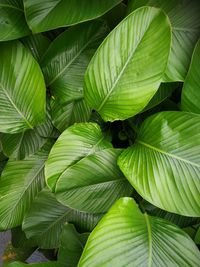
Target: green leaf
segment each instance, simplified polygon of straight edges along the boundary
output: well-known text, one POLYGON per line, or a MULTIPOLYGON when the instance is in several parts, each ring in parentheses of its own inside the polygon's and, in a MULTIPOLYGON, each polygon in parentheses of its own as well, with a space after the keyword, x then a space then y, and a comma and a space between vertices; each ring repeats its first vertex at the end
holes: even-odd
POLYGON ((170 49, 171 37, 171 32, 169 20, 161 10, 156 8, 144 7, 133 12, 120 23, 108 36, 103 42, 97 51, 90 63, 86 72, 85 79, 85 98, 91 107, 98 111, 105 121, 124 120, 140 112, 148 103, 159 88, 166 66, 170 49))
POLYGON ((199 73, 200 65, 200 40, 199 40, 195 48, 192 59, 189 71, 186 77, 182 93, 181 104, 182 110, 200 114, 200 104, 199 106, 200 100, 200 71, 199 73))
POLYGON ((90 20, 101 16, 123 0, 95 0, 91 1, 85 0, 55 0, 57 1, 45 0, 41 1, 37 0, 24 0, 24 4, 26 17, 28 24, 30 28, 34 33, 38 32, 42 32, 57 28, 76 24, 82 22, 90 20))
POLYGON ((39 66, 32 56, 24 47, 21 43, 17 41, 5 43, 0 43, 0 56, 1 60, 0 69, 0 110, 1 108, 0 117, 0 131, 7 133, 18 133, 31 128, 43 122, 45 118, 45 97, 46 91, 43 76, 39 66))
POLYGON ((38 153, 31 156, 21 161, 9 160, 2 174, 0 181, 0 203, 1 201, 0 210, 0 230, 4 230, 12 228, 17 226, 21 224, 24 216, 38 192, 43 188, 45 183, 44 178, 44 165, 51 147, 52 143, 48 141, 38 153))
POLYGON ((62 132, 70 126, 74 124, 75 123, 88 121, 91 115, 91 110, 87 103, 84 99, 79 100, 61 104, 58 99, 52 99, 51 102, 52 117, 52 121, 55 127, 61 132, 62 132))
POLYGON ((0 41, 6 41, 15 39, 20 38, 29 34, 30 34, 30 31, 26 23, 23 6, 23 0, 1 0, 0 3, 0 41))
POLYGON ((137 141, 133 146, 127 149, 120 155, 118 163, 122 171, 133 186, 143 198, 158 207, 167 211, 176 213, 181 215, 198 217, 200 214, 200 160, 199 156, 200 146, 200 116, 191 113, 181 112, 162 112, 150 117, 143 123, 138 134, 137 141))
POLYGON ((89 234, 88 233, 80 234, 76 231, 75 227, 71 224, 65 224, 62 234, 61 246, 60 246, 58 254, 58 263, 59 267, 77 267, 78 262, 82 253, 84 246, 87 240, 89 234))
POLYGON ((76 164, 82 159, 87 156, 101 150, 112 147, 112 145, 106 140, 102 133, 100 128, 97 124, 93 123, 80 123, 74 125, 70 127, 62 133, 56 142, 51 151, 45 166, 45 174, 46 182, 49 187, 54 192, 57 182, 62 175, 67 172, 69 168, 76 164))
MULTIPOLYGON (((38 267, 59 267, 57 264, 57 262, 42 262, 44 263, 40 263, 28 264, 29 266, 38 267)), ((6 267, 25 267, 28 265, 24 263, 18 262, 14 262, 6 265, 4 266, 6 267)))
POLYGON ((51 134, 53 130, 53 126, 51 120, 50 112, 50 108, 48 104, 46 114, 47 114, 46 118, 46 122, 36 127, 32 130, 28 130, 21 133, 15 134, 3 134, 1 140, 4 153, 4 154, 10 158, 19 160, 37 152, 46 142, 48 137, 50 137, 51 134))
POLYGON ((196 43, 199 37, 200 33, 200 15, 199 17, 200 9, 199 0, 170 0, 166 1, 158 0, 131 0, 129 4, 129 13, 136 9, 142 6, 152 6, 161 8, 165 11, 169 18, 172 24, 172 45, 168 64, 164 79, 166 81, 184 81, 186 75, 188 70, 193 50, 196 43))
POLYGON ((99 220, 103 216, 100 214, 94 214, 82 213, 64 206, 56 200, 55 195, 48 190, 44 188, 37 196, 34 200, 28 212, 25 216, 23 223, 23 230, 25 231, 27 238, 30 238, 41 248, 47 249, 58 248, 60 244, 61 233, 65 222, 69 222, 74 224, 81 231, 91 231, 95 226, 99 220))
POLYGON ((68 29, 57 37, 52 43, 47 51, 44 56, 42 62, 42 68, 47 85, 51 90, 52 95, 61 103, 65 103, 71 101, 83 98, 83 89, 84 77, 85 71, 93 55, 107 33, 108 31, 106 24, 101 21, 94 21, 75 26, 68 29))
POLYGON ((78 265, 78 267, 89 267, 93 266, 110 267, 110 266, 121 267, 155 266, 164 267, 168 266, 173 267, 190 267, 188 266, 198 267, 200 260, 200 253, 191 238, 183 231, 174 225, 162 219, 148 216, 145 212, 143 215, 132 198, 124 198, 117 201, 99 223, 89 237, 78 265))
POLYGON ((29 35, 28 37, 24 37, 21 41, 26 48, 29 49, 29 50, 38 62, 40 62, 43 56, 50 44, 50 40, 45 36, 41 34, 36 34, 34 35, 29 35))
POLYGON ((195 239, 195 243, 200 245, 200 227, 199 227, 196 234, 195 239))
POLYGON ((133 192, 132 188, 123 175, 119 169, 117 165, 117 159, 123 150, 110 148, 111 149, 105 149, 97 152, 84 158, 75 164, 71 166, 60 176, 55 189, 57 199, 62 203, 67 206, 74 209, 86 212, 93 213, 103 213, 107 211, 115 201, 121 197, 126 196, 130 196, 133 192))

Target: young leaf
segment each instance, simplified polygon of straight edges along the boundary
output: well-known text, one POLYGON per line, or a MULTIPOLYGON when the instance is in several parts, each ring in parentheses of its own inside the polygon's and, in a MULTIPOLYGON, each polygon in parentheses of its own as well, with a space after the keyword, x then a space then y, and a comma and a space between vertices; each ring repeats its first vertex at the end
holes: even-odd
POLYGON ((157 266, 162 267, 171 266, 184 267, 188 266, 198 267, 200 260, 200 253, 191 238, 183 231, 174 225, 162 219, 148 216, 145 212, 143 215, 132 198, 122 198, 115 203, 109 211, 98 224, 89 237, 78 265, 78 267, 85 267, 96 266, 107 267, 111 266, 120 267, 124 266, 128 267, 149 266, 157 266))
POLYGON ((62 234, 61 245, 59 249, 58 256, 58 263, 59 267, 77 267, 78 262, 82 253, 84 247, 88 237, 89 233, 86 233, 80 234, 76 231, 75 227, 71 224, 65 224, 62 234))
POLYGON ((122 171, 129 181, 142 197, 156 206, 167 211, 176 213, 181 215, 198 217, 200 214, 200 160, 199 156, 200 144, 200 116, 191 113, 181 112, 162 112, 148 118, 142 125, 138 134, 137 141, 133 146, 125 150, 119 157, 118 163, 122 171))
POLYGON ((120 23, 107 37, 97 51, 90 63, 86 72, 85 79, 85 98, 91 107, 98 111, 105 121, 124 120, 140 112, 148 103, 158 89, 165 71, 169 53, 171 40, 171 30, 169 21, 165 14, 159 9, 148 7, 144 7, 133 12, 120 23))
POLYGON ((55 191, 56 185, 59 179, 63 174, 67 173, 68 169, 79 162, 83 158, 97 151, 112 147, 111 143, 106 140, 103 135, 100 128, 97 124, 93 123, 80 123, 72 126, 63 132, 56 142, 51 151, 48 159, 45 166, 45 174, 46 182, 49 187, 52 191, 55 191))
POLYGON ((166 71, 164 78, 165 81, 184 81, 185 77, 187 73, 193 50, 196 43, 200 34, 200 9, 199 0, 170 0, 166 1, 160 0, 131 0, 129 3, 129 13, 136 9, 142 6, 152 6, 162 8, 166 13, 169 17, 172 24, 172 45, 170 53, 168 65, 166 71))
POLYGON ((200 64, 200 40, 199 40, 195 48, 193 55, 192 60, 188 74, 187 74, 183 88, 182 95, 181 104, 182 110, 200 114, 200 64))
POLYGON ((43 122, 45 118, 45 97, 46 91, 43 76, 39 66, 32 56, 19 41, 12 41, 14 42, 0 43, 0 59, 1 57, 0 71, 0 131, 7 133, 18 133, 31 128, 43 122))
POLYGON ((94 53, 101 42, 106 35, 108 31, 106 24, 101 21, 94 21, 75 26, 68 29, 57 37, 52 43, 47 51, 44 56, 42 62, 42 68, 46 82, 47 86, 51 89, 51 92, 55 99, 58 99, 60 103, 67 103, 67 102, 83 98, 83 90, 84 74, 87 67, 94 53))
POLYGON ((75 164, 69 167, 59 178, 57 182, 55 191, 57 199, 62 203, 67 206, 77 210, 92 213, 103 213, 107 211, 115 201, 121 197, 125 196, 129 196, 133 193, 133 189, 120 171, 117 165, 117 159, 123 150, 110 148, 95 152, 95 153, 84 158, 75 164))
POLYGON ((30 34, 30 31, 26 23, 23 6, 23 0, 1 0, 0 3, 0 41, 6 41, 15 39, 20 38, 29 34, 30 34))
POLYGON ((44 186, 45 183, 44 178, 44 165, 52 144, 49 140, 38 153, 20 161, 9 160, 1 176, 0 183, 0 231, 12 228, 17 226, 21 224, 23 220, 25 214, 29 208, 34 198, 37 194, 44 186))
POLYGON ((87 21, 101 16, 123 0, 94 0, 90 1, 86 0, 55 0, 57 1, 45 0, 42 1, 38 0, 24 0, 24 4, 26 17, 28 24, 30 28, 34 33, 38 32, 42 32, 61 27, 77 24, 81 22, 87 21))
POLYGON ((47 189, 43 189, 37 196, 34 200, 29 210, 26 214, 24 218, 23 225, 23 229, 25 232, 27 237, 32 239, 39 247, 45 249, 49 249, 58 248, 60 244, 61 233, 65 222, 73 223, 81 232, 86 231, 91 231, 96 225, 99 220, 102 216, 101 214, 94 214, 82 213, 71 209, 63 205, 55 199, 55 195, 47 189))

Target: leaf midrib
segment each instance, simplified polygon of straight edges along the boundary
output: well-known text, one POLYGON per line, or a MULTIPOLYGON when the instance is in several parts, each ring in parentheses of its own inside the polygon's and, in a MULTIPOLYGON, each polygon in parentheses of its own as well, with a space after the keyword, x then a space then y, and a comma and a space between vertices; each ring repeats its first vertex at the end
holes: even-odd
POLYGON ((164 154, 169 157, 176 159, 180 161, 182 161, 196 167, 200 167, 200 165, 196 163, 190 161, 186 159, 182 158, 178 156, 167 152, 156 147, 146 143, 140 140, 137 140, 136 142, 142 145, 162 154, 164 154))
POLYGON ((144 216, 147 227, 148 235, 148 246, 149 250, 148 259, 148 267, 151 267, 152 265, 152 230, 149 218, 147 214, 145 213, 143 214, 144 216))

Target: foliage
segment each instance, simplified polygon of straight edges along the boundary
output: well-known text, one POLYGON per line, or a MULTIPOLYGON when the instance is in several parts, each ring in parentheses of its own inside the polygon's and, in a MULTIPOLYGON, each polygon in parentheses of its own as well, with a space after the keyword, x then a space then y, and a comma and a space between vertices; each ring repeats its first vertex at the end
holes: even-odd
POLYGON ((40 267, 126 267, 141 266, 198 267, 200 262, 200 170, 200 8, 199 0, 132 0, 128 1, 112 0, 43 0, 0 0, 0 205, 0 231, 12 230, 12 239, 4 255, 4 266, 13 267, 22 267, 27 265, 26 259, 37 249, 43 252, 49 262, 29 264, 40 267))

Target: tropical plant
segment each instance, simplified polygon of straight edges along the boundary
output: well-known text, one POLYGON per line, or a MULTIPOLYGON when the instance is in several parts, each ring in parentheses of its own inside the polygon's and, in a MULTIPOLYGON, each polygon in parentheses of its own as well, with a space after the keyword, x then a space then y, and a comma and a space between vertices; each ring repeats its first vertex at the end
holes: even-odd
POLYGON ((200 267, 200 261, 200 50, 200 0, 132 0, 128 1, 116 0, 42 0, 0 0, 0 231, 11 230, 12 239, 3 256, 4 266, 13 267, 22 267, 27 265, 27 259, 36 250, 40 250, 46 257, 48 262, 29 264, 40 267, 178 267, 200 267))

